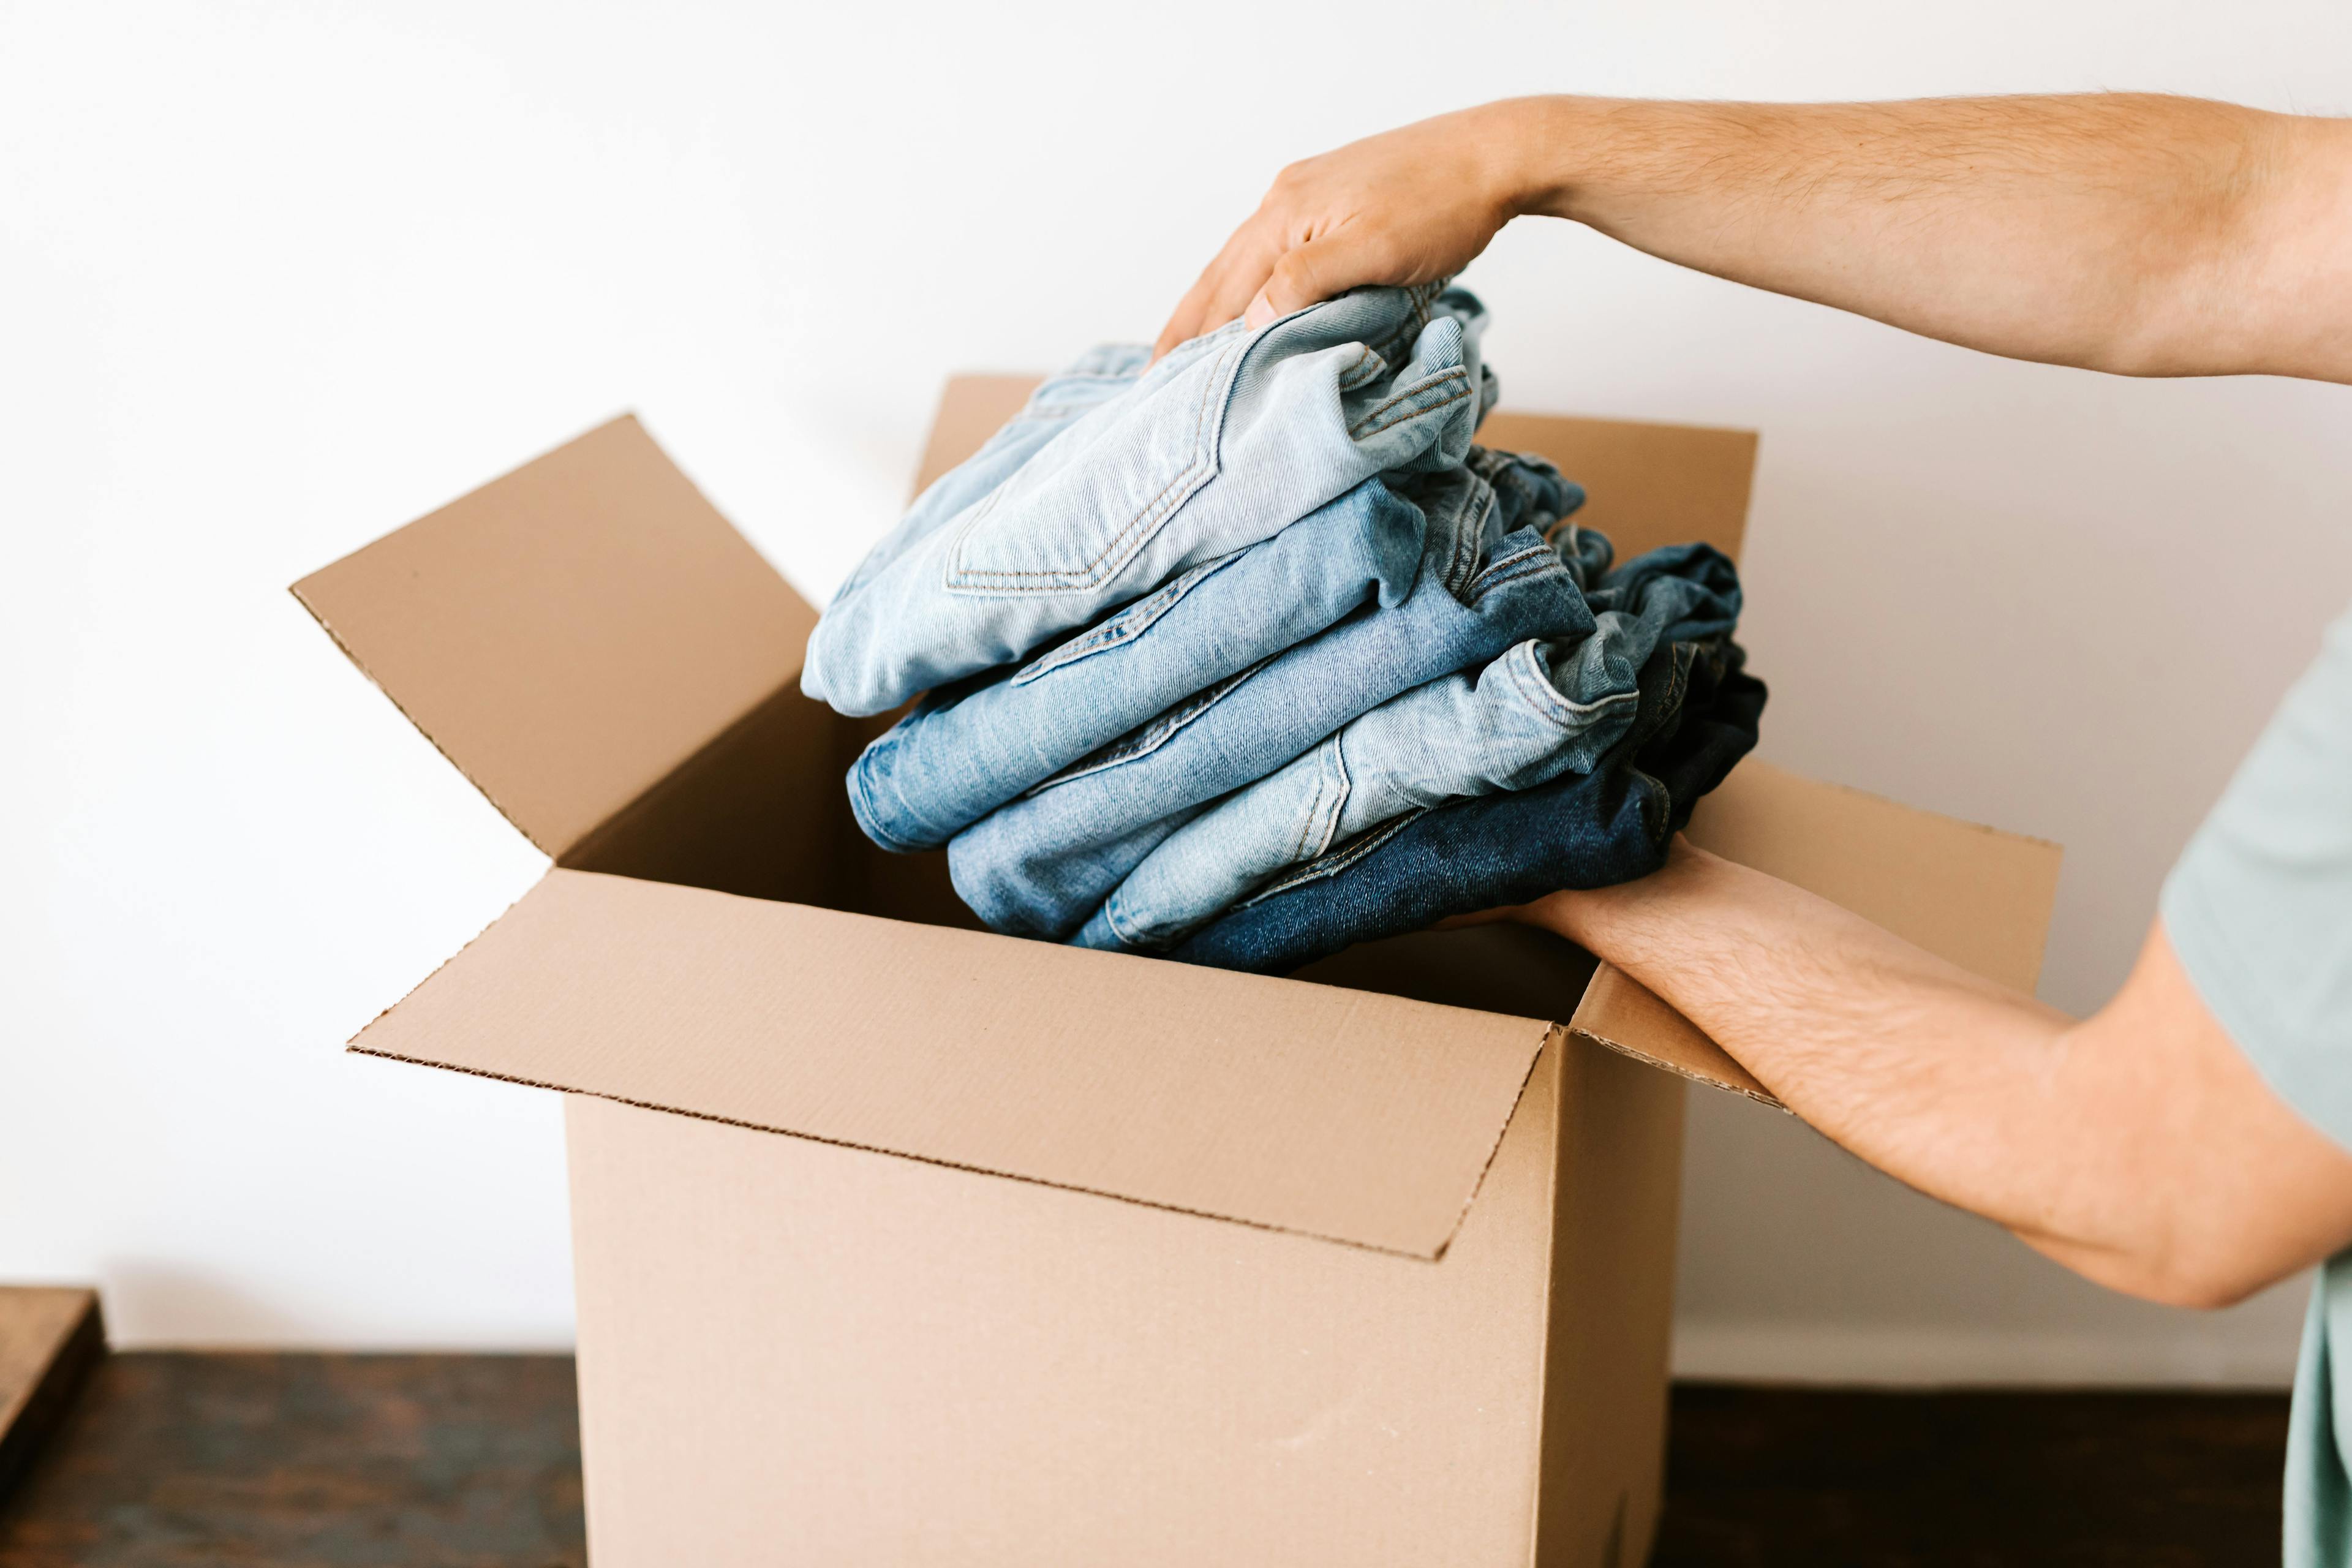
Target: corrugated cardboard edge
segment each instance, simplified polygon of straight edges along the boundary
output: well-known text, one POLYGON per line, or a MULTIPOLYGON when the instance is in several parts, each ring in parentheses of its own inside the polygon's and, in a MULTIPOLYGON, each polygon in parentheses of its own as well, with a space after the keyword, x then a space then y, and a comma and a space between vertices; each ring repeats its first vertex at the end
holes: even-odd
POLYGON ((1505 1115, 1500 1120, 1474 1183, 1454 1216, 1454 1224, 1428 1261, 1442 1261, 1484 1187, 1503 1142, 1526 1098, 1528 1089, 1546 1052, 1559 1049, 1560 1032, 1559 1025, 1543 1026, 1541 1020, 1529 1020, 1530 1025, 1546 1027, 1545 1037, 1529 1058, 1528 1066, 1505 1115))
POLYGON ((928 1155, 837 1139, 695 1110, 377 1050, 354 1041, 346 1046, 347 1053, 460 1074, 530 1089, 604 1100, 635 1109, 930 1165, 975 1175, 1066 1191, 1223 1224, 1229 1224, 1417 1262, 1442 1262, 1477 1197, 1542 1053, 1563 1030, 1554 1025, 1531 1062, 1517 1098, 1496 1134, 1477 1179, 1455 1216, 1454 1226, 1433 1253, 1424 1254, 1085 1186, 1000 1171, 928 1155))
POLYGON ((1169 1203, 893 1148, 811 1133, 772 1124, 386 1050, 362 1043, 369 1029, 392 1014, 459 961, 506 917, 503 912, 390 1005, 382 1009, 345 1045, 345 1053, 571 1095, 603 1100, 641 1110, 919 1163, 963 1173, 1078 1193, 1112 1201, 1344 1247, 1384 1256, 1433 1263, 1442 1261, 1482 1189, 1545 1050, 1556 1048, 1565 1037, 1564 1026, 1537 1019, 1523 1019, 1529 1028, 1544 1030, 1506 1110, 1498 1120, 1477 1172, 1447 1231, 1433 1251, 1423 1252, 1169 1203))
POLYGON ((288 592, 331 640, 347 659, 384 698, 418 735, 422 735, 461 777, 465 778, 516 832, 551 860, 560 851, 540 842, 478 777, 456 758, 383 683, 321 612, 302 592, 306 578, 289 586, 288 592))
MULTIPOLYGON (((1790 1114, 1790 1109, 1726 1052, 1721 1066, 1706 1068, 1670 1059, 1572 1021, 1569 1025, 1556 1026, 1555 1032, 1562 1036, 1573 1035, 1630 1058, 1703 1086, 1732 1093, 1790 1114)), ((1605 963, 1597 970, 1585 994, 1590 996, 1608 981, 1636 984, 1605 963)))
POLYGON ((1737 1095, 1791 1116, 1795 1114, 1789 1107, 1760 1086, 1746 1087, 1673 1062, 1585 1029, 1566 1030, 1562 1033, 1570 1033, 1629 1058, 1707 1088, 1737 1095))
POLYGON ((554 859, 564 855, 797 679, 805 637, 818 615, 713 503, 633 410, 611 417, 301 577, 289 590, 340 649, 524 838, 554 859), (505 741, 524 720, 572 753, 560 767, 541 757, 521 763, 505 741), (648 699, 643 668, 666 672, 661 697, 648 699), (450 667, 446 648, 470 649, 475 662, 450 667), (551 637, 551 626, 593 629, 551 637))

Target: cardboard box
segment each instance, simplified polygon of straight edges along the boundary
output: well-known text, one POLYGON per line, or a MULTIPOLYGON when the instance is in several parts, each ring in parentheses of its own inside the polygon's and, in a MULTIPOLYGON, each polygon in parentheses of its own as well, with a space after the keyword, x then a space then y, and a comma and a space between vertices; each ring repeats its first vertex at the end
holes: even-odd
MULTIPOLYGON (((814 615, 628 418, 619 419, 308 578, 294 590, 351 657, 554 863, 541 885, 351 1044, 355 1051, 566 1090, 590 1541, 598 1568, 677 1563, 1045 1564, 1627 1565, 1646 1557, 1659 1506, 1684 1080, 1769 1099, 1727 1056, 1643 989, 1543 933, 1494 927, 1381 942, 1279 980, 1009 939, 978 931, 947 887, 941 857, 884 856, 854 829, 840 775, 877 724, 845 721, 799 696, 795 672, 814 615)), ((1720 851, 1816 889, 1983 974, 2030 988, 2055 881, 2057 851, 1749 763, 1704 805, 1693 835, 1720 851)), ((1497 414, 1484 439, 1550 457, 1591 490, 1590 519, 1629 552, 1675 538, 1739 548, 1756 439, 1739 432, 1497 414)), ((923 466, 926 480, 966 454, 1020 403, 1027 380, 967 377, 951 383, 923 466)))

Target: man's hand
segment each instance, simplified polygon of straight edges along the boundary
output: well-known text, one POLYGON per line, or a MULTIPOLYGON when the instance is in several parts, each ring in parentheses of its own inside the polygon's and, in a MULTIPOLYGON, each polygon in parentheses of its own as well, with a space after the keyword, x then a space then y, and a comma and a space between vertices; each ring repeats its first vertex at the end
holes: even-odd
POLYGON ((1253 328, 1362 284, 1420 284, 1452 276, 1482 252, 1496 232, 1519 211, 1513 160, 1524 138, 1510 124, 1517 106, 1502 102, 1411 124, 1293 164, 1283 170, 1252 217, 1237 229, 1180 303, 1155 344, 1155 356, 1245 313, 1253 328))
POLYGON ((1816 105, 1654 102, 1566 97, 1513 100, 1424 121, 1292 165, 1202 275, 1161 332, 1158 353, 1245 313, 1254 326, 1360 284, 1431 282, 1465 268, 1513 216, 1529 213, 1572 220, 1665 260, 1995 353, 2135 375, 2275 374, 2352 381, 2352 122, 2270 114, 2231 105, 2149 95, 2095 95, 1816 105))
POLYGON ((2081 1022, 1968 973, 1822 899, 1676 840, 1664 869, 1618 888, 1559 893, 1500 914, 1565 936, 1622 969, 1684 1013, 1822 1133, 1916 1188, 2004 1224, 2027 1243, 2095 1281, 2151 1300, 2184 1306, 2224 1306, 2352 1243, 2352 1158, 2280 1100, 2206 1008, 2157 925, 2133 973, 2109 1005, 2081 1022))

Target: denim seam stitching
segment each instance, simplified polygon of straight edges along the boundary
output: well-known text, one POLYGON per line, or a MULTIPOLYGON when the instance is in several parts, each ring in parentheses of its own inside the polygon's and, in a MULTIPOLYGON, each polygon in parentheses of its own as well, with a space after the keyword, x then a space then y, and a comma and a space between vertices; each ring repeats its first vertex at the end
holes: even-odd
POLYGON ((1429 308, 1440 293, 1430 285, 1413 285, 1404 289, 1407 310, 1405 319, 1372 347, 1386 357, 1414 341, 1430 322, 1429 308))
MULTIPOLYGON (((1532 653, 1524 661, 1506 655, 1503 661, 1506 676, 1527 703, 1563 731, 1572 732, 1580 718, 1591 718, 1629 701, 1639 703, 1639 691, 1612 693, 1587 704, 1571 700, 1549 681, 1533 674, 1535 662, 1532 653)), ((1519 647, 1531 647, 1533 643, 1524 643, 1519 647)))
POLYGON ((1475 600, 1510 582, 1525 577, 1543 574, 1547 568, 1559 565, 1559 558, 1548 549, 1538 547, 1521 551, 1490 563, 1466 584, 1464 592, 1475 600))
POLYGON ((1326 816, 1328 802, 1332 812, 1343 808, 1349 784, 1341 745, 1342 731, 1334 733, 1323 746, 1318 748, 1316 787, 1301 814, 1284 866, 1294 866, 1321 853, 1321 847, 1309 847, 1312 840, 1322 837, 1328 848, 1328 833, 1318 834, 1318 824, 1326 816))
POLYGON ((1135 643, 1185 600, 1196 587, 1237 560, 1244 552, 1234 552, 1192 570, 1152 596, 1097 626, 1094 630, 1045 655, 1010 678, 1007 686, 1024 686, 1090 657, 1135 643))
POLYGON ((1444 526, 1453 541, 1452 552, 1441 579, 1448 593, 1459 598, 1469 592, 1467 583, 1475 579, 1489 514, 1498 503, 1493 487, 1474 474, 1472 483, 1444 526), (1470 519, 1474 510, 1477 513, 1475 527, 1470 519))
POLYGON ((1337 875, 1371 853, 1431 808, 1423 807, 1415 809, 1374 830, 1341 850, 1326 854, 1265 889, 1235 907, 1239 909, 1247 908, 1307 883, 1337 875))
POLYGON ((1139 741, 1131 748, 1118 751, 1090 765, 1076 765, 1025 790, 1023 798, 1030 798, 1048 790, 1152 754, 1212 710, 1278 656, 1273 654, 1233 676, 1174 721, 1166 721, 1164 730, 1139 741))
POLYGON ((1466 368, 1456 366, 1429 376, 1364 415, 1347 433, 1353 440, 1383 431, 1412 419, 1436 413, 1471 395, 1466 368), (1382 426, 1372 423, 1384 414, 1454 379, 1465 383, 1462 388, 1436 402, 1405 410, 1382 426))
POLYGON ((865 760, 862 756, 851 771, 850 782, 859 802, 866 809, 861 815, 867 831, 886 848, 912 853, 937 847, 931 844, 917 844, 903 839, 898 835, 880 826, 880 818, 876 809, 874 794, 865 769, 865 760))
MULTIPOLYGON (((968 569, 961 566, 964 546, 971 532, 987 518, 1004 491, 1003 486, 992 493, 980 510, 960 530, 950 556, 950 587, 961 584, 981 586, 987 578, 1085 577, 1095 573, 1137 531, 1154 521, 1164 522, 1193 491, 1168 504, 1164 516, 1152 516, 1179 487, 1214 465, 1202 439, 1214 391, 1228 376, 1222 362, 1236 356, 1242 339, 1221 353, 1217 371, 1205 376, 1192 438, 1193 451, 1184 466, 1132 519, 1113 534, 1095 558, 1081 567, 1039 570, 968 569)), ((1098 582, 1042 585, 992 584, 1001 593, 1064 592, 1071 588, 1098 585, 1098 582)))
POLYGON ((1553 563, 1549 561, 1539 561, 1519 569, 1488 577, 1476 584, 1477 593, 1480 596, 1513 583, 1534 577, 1540 577, 1565 574, 1553 569, 1553 563))
POLYGON ((1337 387, 1342 394, 1353 391, 1369 383, 1370 378, 1351 384, 1350 380, 1370 363, 1380 358, 1370 344, 1358 344, 1359 354, 1337 377, 1337 387))
POLYGON ((1132 948, 1143 949, 1150 945, 1144 934, 1133 928, 1119 908, 1124 884, 1107 897, 1101 910, 1105 921, 1122 942, 1132 948))

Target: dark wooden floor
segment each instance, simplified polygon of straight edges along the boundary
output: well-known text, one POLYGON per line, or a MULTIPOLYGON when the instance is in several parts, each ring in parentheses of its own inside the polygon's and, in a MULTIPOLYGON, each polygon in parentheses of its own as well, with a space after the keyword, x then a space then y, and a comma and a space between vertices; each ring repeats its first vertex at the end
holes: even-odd
POLYGON ((2277 1563, 2287 1399, 2282 1394, 1969 1393, 1927 1394, 1683 1385, 1675 1390, 1666 1511, 1654 1568, 2257 1568, 2277 1563))
POLYGON ((569 1357, 126 1353, 101 1362, 69 1415, 0 1509, 0 1565, 10 1568, 580 1568, 585 1562, 574 1388, 569 1357))
MULTIPOLYGON (((571 1362, 556 1357, 385 1357, 132 1353, 102 1363, 68 1420, 0 1508, 0 1568, 165 1568, 257 1564, 280 1568, 574 1568, 585 1563, 571 1362)), ((2274 1563, 2285 1406, 2283 1397, 2150 1394, 1886 1394, 1687 1385, 1675 1390, 1667 1516, 1654 1568, 2234 1568, 2274 1563)))

